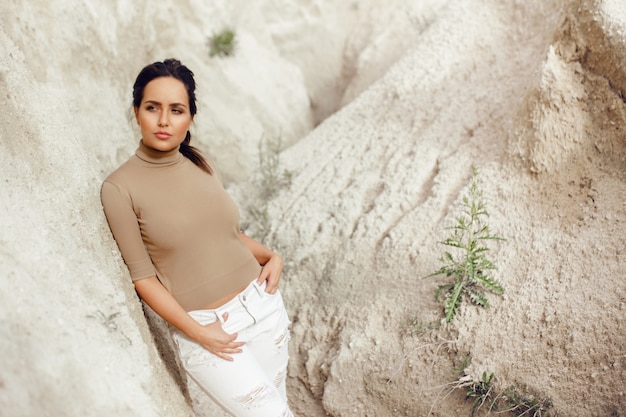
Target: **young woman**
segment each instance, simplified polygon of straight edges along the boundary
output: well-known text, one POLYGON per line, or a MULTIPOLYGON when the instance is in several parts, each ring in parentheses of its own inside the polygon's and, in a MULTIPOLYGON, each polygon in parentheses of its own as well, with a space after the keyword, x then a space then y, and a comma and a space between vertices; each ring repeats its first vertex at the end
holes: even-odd
POLYGON ((139 296, 168 323, 183 366, 190 376, 227 412, 237 417, 287 417, 292 415, 287 403, 285 386, 288 355, 289 321, 278 287, 283 265, 279 256, 240 231, 238 210, 220 182, 214 168, 190 143, 189 129, 196 113, 194 74, 177 60, 169 59, 146 66, 139 74, 133 88, 133 104, 136 121, 141 131, 141 140, 135 155, 107 177, 102 186, 101 197, 106 217, 139 296))

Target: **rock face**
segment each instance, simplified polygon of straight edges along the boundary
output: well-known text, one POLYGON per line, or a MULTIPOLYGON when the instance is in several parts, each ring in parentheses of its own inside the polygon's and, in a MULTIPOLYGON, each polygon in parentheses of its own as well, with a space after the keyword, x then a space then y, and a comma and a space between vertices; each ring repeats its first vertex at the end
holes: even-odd
POLYGON ((290 262, 283 289, 294 317, 292 374, 295 394, 301 415, 366 416, 470 415, 472 403, 464 401, 463 381, 481 381, 483 373, 494 374, 493 393, 503 394, 510 385, 533 396, 559 415, 622 415, 626 405, 623 389, 626 383, 626 340, 620 327, 626 311, 625 256, 626 175, 626 109, 623 78, 626 73, 626 7, 623 2, 493 2, 467 1, 451 3, 440 11, 409 53, 373 86, 282 155, 284 167, 294 173, 292 186, 269 204, 275 223, 271 239, 290 262), (438 269, 444 246, 436 244, 447 236, 467 189, 472 165, 478 169, 492 230, 508 240, 491 244, 490 256, 498 266, 496 276, 507 292, 501 297, 490 295, 491 309, 480 309, 465 303, 452 324, 441 323, 442 304, 433 300, 434 291, 447 277, 419 279, 438 269), (321 403, 320 412, 308 412, 321 403))
POLYGON ((0 3, 1 193, 0 410, 12 416, 213 416, 221 414, 177 369, 163 335, 163 325, 153 318, 151 332, 104 219, 99 200, 100 181, 135 150, 138 138, 130 112, 131 83, 142 65, 171 56, 178 57, 197 73, 199 104, 194 133, 196 144, 213 156, 242 205, 257 191, 259 138, 282 138, 281 167, 291 172, 291 184, 265 203, 272 222, 267 243, 281 252, 287 262, 282 288, 293 322, 290 398, 298 416, 470 415, 463 390, 451 390, 460 379, 478 381, 483 373, 494 373, 494 393, 513 385, 539 398, 549 398, 559 415, 621 415, 626 407, 626 343, 621 326, 626 310, 626 173, 626 6, 619 0, 486 1, 270 1, 98 2, 54 1, 0 3), (432 294, 447 278, 419 279, 438 268, 441 244, 465 194, 472 166, 477 167, 493 230, 508 240, 490 246, 505 295, 490 296, 491 308, 482 310, 465 303, 451 325, 441 323, 441 305, 432 294), (234 27, 238 41, 232 59, 208 58, 207 38, 225 27, 234 27))
MULTIPOLYGON (((364 89, 367 63, 358 63, 360 49, 367 49, 369 39, 377 39, 387 19, 398 19, 392 10, 372 28, 369 19, 377 1, 362 2, 349 8, 334 6, 332 1, 303 2, 289 10, 309 23, 303 32, 301 21, 283 13, 287 5, 270 1, 186 2, 109 1, 91 2, 59 0, 24 2, 8 0, 0 3, 0 75, 1 111, 0 156, 2 193, 0 197, 1 254, 0 365, 0 413, 15 416, 140 416, 193 415, 191 396, 174 364, 163 362, 172 359, 157 319, 151 334, 98 202, 101 180, 135 151, 138 139, 130 108, 132 81, 139 70, 148 63, 175 55, 195 71, 198 84, 199 112, 193 132, 197 145, 216 159, 228 184, 246 179, 257 165, 259 139, 280 137, 284 147, 294 143, 310 131, 321 108, 326 115, 346 102, 341 93, 312 109, 311 98, 318 101, 330 85, 340 85, 343 92, 353 78, 364 89), (237 32, 236 54, 230 59, 210 59, 207 38, 228 26, 237 32), (323 53, 308 63, 306 57, 316 37, 328 39, 323 53), (344 74, 344 48, 350 49, 351 65, 362 68, 349 77, 344 74), (329 17, 344 24, 328 26, 329 17), (351 36, 361 43, 348 42, 351 36)), ((387 36, 394 53, 375 63, 380 73, 404 51, 393 42, 411 39, 387 36)), ((210 407, 197 413, 217 414, 210 407)), ((431 9, 421 6, 427 16, 431 9)))

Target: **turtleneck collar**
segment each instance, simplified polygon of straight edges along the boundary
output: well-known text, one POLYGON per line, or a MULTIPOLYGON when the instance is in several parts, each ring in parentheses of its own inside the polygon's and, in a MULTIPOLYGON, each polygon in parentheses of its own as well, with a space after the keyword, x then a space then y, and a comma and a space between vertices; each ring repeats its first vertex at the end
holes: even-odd
POLYGON ((179 147, 173 149, 169 151, 159 151, 151 148, 147 146, 140 140, 139 146, 136 152, 136 156, 140 159, 147 162, 154 164, 163 165, 170 165, 175 163, 179 161, 184 157, 179 151, 179 147))

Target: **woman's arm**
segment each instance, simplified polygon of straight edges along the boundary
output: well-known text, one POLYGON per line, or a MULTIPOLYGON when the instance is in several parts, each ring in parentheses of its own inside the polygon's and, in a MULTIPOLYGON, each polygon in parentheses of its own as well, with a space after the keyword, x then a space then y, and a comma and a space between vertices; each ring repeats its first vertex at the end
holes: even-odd
MULTIPOLYGON (((180 305, 160 282, 155 276, 148 278, 142 279, 134 281, 135 288, 140 297, 158 314, 165 320, 180 330, 190 338, 197 342, 206 349, 216 355, 226 360, 232 361, 233 359, 229 354, 241 353, 242 342, 235 342, 237 335, 236 333, 231 335, 224 331, 219 321, 206 326, 201 325, 194 320, 180 305)), ((225 322, 228 318, 227 312, 223 317, 225 322)))
POLYGON ((265 291, 270 294, 273 294, 277 291, 283 267, 283 260, 279 255, 273 252, 259 242, 246 235, 241 231, 239 237, 252 253, 259 263, 263 268, 257 280, 259 284, 267 280, 267 285, 265 291))

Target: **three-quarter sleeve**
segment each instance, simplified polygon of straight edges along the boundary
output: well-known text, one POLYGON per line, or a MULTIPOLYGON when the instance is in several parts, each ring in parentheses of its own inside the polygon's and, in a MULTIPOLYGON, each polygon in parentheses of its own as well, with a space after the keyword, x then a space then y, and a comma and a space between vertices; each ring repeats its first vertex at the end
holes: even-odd
POLYGON ((120 187, 106 180, 101 187, 101 200, 108 223, 123 258, 128 268, 133 281, 156 276, 156 272, 145 245, 143 241, 137 217, 133 209, 131 200, 129 195, 123 191, 120 187))

